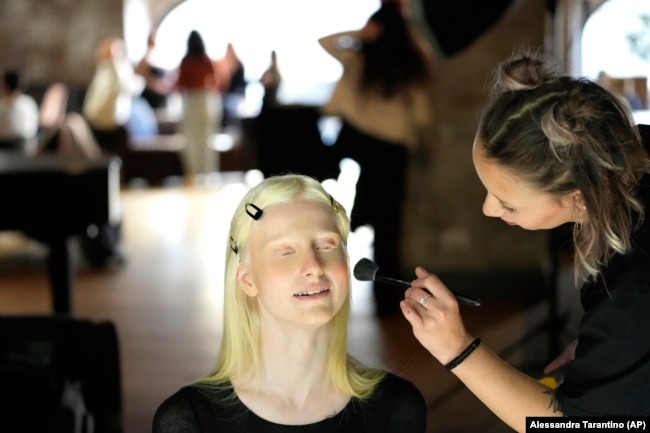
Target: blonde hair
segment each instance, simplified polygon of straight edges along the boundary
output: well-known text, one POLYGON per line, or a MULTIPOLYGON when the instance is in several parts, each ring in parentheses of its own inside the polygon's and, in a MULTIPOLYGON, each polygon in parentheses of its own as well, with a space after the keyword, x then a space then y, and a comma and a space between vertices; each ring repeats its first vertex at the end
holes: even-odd
MULTIPOLYGON (((258 208, 263 212, 266 207, 276 204, 301 199, 305 199, 327 204, 332 207, 332 218, 336 218, 336 224, 342 238, 346 243, 350 230, 349 218, 344 208, 329 195, 319 182, 311 177, 293 174, 268 178, 249 191, 237 207, 231 221, 228 243, 226 247, 226 263, 224 287, 224 303, 223 334, 219 356, 215 370, 202 382, 220 385, 226 385, 234 379, 251 376, 258 380, 261 376, 260 333, 259 313, 257 303, 250 299, 238 286, 237 271, 240 260, 247 261, 248 247, 252 228, 256 220, 253 216, 258 208)), ((328 367, 328 374, 334 386, 343 393, 352 397, 367 398, 385 375, 385 371, 364 366, 349 355, 347 349, 347 330, 350 313, 350 296, 349 292, 344 304, 330 323, 330 334, 328 367)))
POLYGON ((588 217, 581 229, 574 232, 575 266, 576 281, 595 278, 614 253, 624 254, 631 248, 631 233, 644 219, 644 208, 638 196, 639 179, 650 169, 650 161, 628 108, 616 97, 591 80, 560 75, 555 67, 538 52, 522 51, 501 64, 494 74, 491 103, 485 109, 481 118, 477 135, 484 146, 486 156, 524 179, 535 188, 561 198, 577 189, 582 195, 588 217))

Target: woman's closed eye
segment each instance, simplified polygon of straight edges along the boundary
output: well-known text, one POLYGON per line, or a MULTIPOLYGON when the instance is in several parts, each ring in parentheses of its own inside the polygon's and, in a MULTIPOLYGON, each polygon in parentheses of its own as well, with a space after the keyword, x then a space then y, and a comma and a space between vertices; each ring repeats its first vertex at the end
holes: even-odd
POLYGON ((342 246, 342 242, 339 238, 333 237, 326 237, 322 238, 313 239, 309 244, 300 242, 281 242, 270 244, 270 251, 274 256, 281 257, 286 257, 300 252, 306 249, 311 249, 322 252, 327 252, 338 249, 342 246))
POLYGON ((282 247, 275 250, 275 254, 279 256, 288 256, 294 253, 295 251, 295 249, 291 247, 287 246, 283 247, 282 247))
POLYGON ((502 203, 500 203, 501 208, 505 211, 509 213, 515 213, 516 211, 516 210, 507 206, 502 203))
POLYGON ((315 245, 315 246, 317 250, 326 251, 338 248, 340 246, 340 242, 336 240, 332 239, 328 239, 326 240, 318 241, 315 245))

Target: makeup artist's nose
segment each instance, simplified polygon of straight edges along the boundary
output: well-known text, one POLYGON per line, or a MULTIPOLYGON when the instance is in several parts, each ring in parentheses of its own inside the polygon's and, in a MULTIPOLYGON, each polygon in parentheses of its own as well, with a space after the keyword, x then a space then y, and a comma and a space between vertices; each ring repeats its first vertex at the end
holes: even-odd
POLYGON ((502 206, 496 198, 488 193, 485 198, 482 207, 482 211, 486 216, 491 217, 501 217, 504 211, 502 206))

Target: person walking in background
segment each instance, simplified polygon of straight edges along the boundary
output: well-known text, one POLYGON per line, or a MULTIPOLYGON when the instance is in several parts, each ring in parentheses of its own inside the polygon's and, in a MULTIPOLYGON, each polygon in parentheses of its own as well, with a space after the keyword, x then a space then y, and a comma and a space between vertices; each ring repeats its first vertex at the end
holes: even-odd
POLYGON ((132 116, 133 98, 141 93, 144 86, 144 80, 135 74, 134 68, 128 58, 124 41, 117 37, 108 37, 101 40, 97 46, 95 54, 96 62, 96 69, 86 92, 82 110, 84 117, 90 126, 101 149, 105 152, 121 155, 128 146, 128 133, 125 127, 132 116))
POLYGON ((232 218, 226 248, 223 331, 216 369, 206 378, 182 388, 164 401, 157 410, 153 422, 153 433, 245 432, 268 433, 276 432, 313 433, 351 432, 366 433, 425 433, 427 421, 427 407, 423 396, 412 383, 384 369, 372 368, 354 359, 348 352, 347 337, 351 305, 349 257, 346 249, 350 227, 346 210, 312 177, 292 174, 267 178, 249 191, 237 207, 232 218))
MULTIPOLYGON (((343 73, 329 101, 322 109, 324 114, 341 117, 343 124, 334 146, 341 158, 348 157, 360 164, 360 174, 351 215, 352 229, 369 223, 374 228, 374 259, 386 274, 400 275, 402 271, 400 260, 400 235, 407 171, 410 156, 417 153, 424 159, 432 144, 427 142, 433 119, 432 99, 434 62, 433 57, 409 26, 397 1, 385 1, 361 30, 334 34, 320 39, 320 45, 343 65, 343 73)), ((401 294, 382 283, 374 283, 378 314, 397 311, 401 294)))
MULTIPOLYGON (((95 50, 96 68, 84 98, 82 113, 102 153, 124 157, 128 151, 130 137, 127 125, 133 117, 133 103, 144 87, 144 80, 136 74, 133 66, 128 58, 124 40, 118 37, 106 37, 99 42, 95 50)), ((122 216, 116 222, 110 222, 86 231, 82 237, 80 247, 91 265, 101 267, 113 264, 122 264, 127 260, 121 248, 122 234, 122 216)), ((83 124, 78 117, 70 117, 65 129, 72 126, 75 131, 82 132, 75 137, 83 137, 83 124)), ((96 153, 92 151, 93 144, 89 141, 83 144, 86 149, 77 149, 88 157, 93 157, 96 153)))
POLYGON ((647 148, 650 144, 650 125, 634 125, 629 108, 619 98, 592 81, 559 75, 539 53, 522 52, 503 62, 496 71, 493 99, 481 116, 472 151, 475 170, 487 191, 482 213, 528 230, 550 229, 572 223, 576 282, 581 283, 581 302, 585 311, 574 342, 546 367, 546 373, 561 367, 564 371, 559 385, 554 389, 514 369, 485 347, 466 330, 455 298, 437 276, 419 267, 401 305, 403 314, 412 326, 415 337, 446 369, 451 371, 495 414, 516 431, 527 431, 526 416, 634 416, 650 414, 650 346, 648 342, 650 322, 650 220, 646 212, 650 203, 650 161, 647 148))
POLYGON ((185 177, 185 184, 189 186, 194 185, 197 175, 209 173, 216 169, 216 155, 210 144, 211 139, 221 121, 223 111, 221 93, 222 84, 214 67, 214 63, 207 54, 203 39, 198 31, 194 30, 189 33, 186 53, 181 61, 176 82, 176 89, 183 95, 183 114, 181 124, 181 128, 185 138, 183 157, 185 177))
POLYGON ((37 142, 39 111, 36 101, 30 96, 24 93, 19 72, 12 70, 8 70, 3 73, 0 85, 0 149, 14 151, 26 154, 30 154, 35 151, 37 142))

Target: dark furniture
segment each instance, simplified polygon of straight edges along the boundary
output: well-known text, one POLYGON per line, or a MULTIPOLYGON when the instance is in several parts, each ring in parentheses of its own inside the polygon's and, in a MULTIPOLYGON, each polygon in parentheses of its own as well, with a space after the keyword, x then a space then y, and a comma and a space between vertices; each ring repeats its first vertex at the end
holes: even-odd
POLYGON ((71 310, 73 267, 70 244, 73 237, 83 233, 92 225, 99 227, 119 220, 120 158, 106 156, 95 160, 55 155, 43 155, 33 158, 11 153, 0 153, 0 200, 3 205, 0 214, 0 230, 12 230, 19 231, 49 246, 48 268, 54 312, 58 314, 70 314, 71 310))
POLYGON ((120 346, 117 328, 111 321, 98 321, 60 316, 22 315, 0 316, 0 415, 0 429, 3 433, 82 432, 107 433, 124 433, 120 346))

